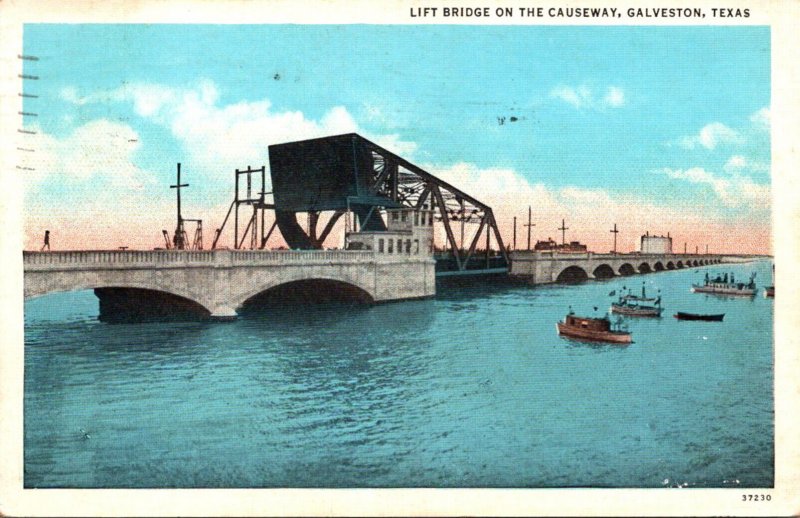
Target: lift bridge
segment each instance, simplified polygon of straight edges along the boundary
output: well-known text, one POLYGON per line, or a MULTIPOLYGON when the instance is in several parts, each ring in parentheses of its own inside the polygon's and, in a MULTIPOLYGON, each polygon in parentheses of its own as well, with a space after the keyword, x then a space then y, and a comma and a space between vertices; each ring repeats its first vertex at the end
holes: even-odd
POLYGON ((468 275, 508 272, 509 259, 491 207, 397 155, 355 133, 270 145, 269 156, 272 192, 265 192, 265 168, 236 170, 236 195, 222 225, 216 232, 212 248, 214 248, 233 214, 233 248, 263 249, 277 226, 290 249, 301 250, 320 249, 338 221, 345 215, 347 231, 386 231, 385 210, 408 208, 432 210, 435 225, 444 230, 446 245, 435 252, 437 276, 468 275), (268 231, 265 224, 266 211, 274 211, 274 219, 268 231), (254 192, 253 173, 261 180, 260 190, 254 192), (324 214, 328 219, 323 228, 317 229, 324 214), (297 216, 306 214, 305 228, 297 216), (246 176, 246 188, 239 179, 242 175, 246 176), (266 196, 271 194, 274 201, 268 204, 266 196), (239 215, 243 205, 246 219, 239 215))
POLYGON ((283 300, 285 296, 300 293, 315 301, 328 294, 369 303, 435 297, 437 278, 507 273, 532 285, 615 277, 737 261, 743 258, 713 255, 661 253, 609 254, 518 251, 510 264, 491 208, 410 162, 355 134, 343 135, 269 146, 272 192, 266 192, 266 166, 236 171, 236 194, 224 222, 214 236, 212 250, 203 250, 201 221, 182 218, 180 199, 180 165, 176 185, 178 205, 176 232, 171 241, 165 231, 166 249, 142 250, 98 250, 28 251, 23 252, 25 299, 54 292, 93 289, 100 301, 100 319, 170 317, 180 314, 227 320, 235 318, 240 310, 264 300, 283 300), (343 215, 345 219, 347 250, 322 250, 322 245, 343 215), (277 227, 292 251, 264 251, 268 239, 277 227), (444 230, 446 246, 430 257, 433 229, 444 230), (232 249, 216 248, 228 220, 234 237, 232 249), (194 242, 190 244, 184 223, 197 222, 194 242), (266 229, 266 211, 275 211, 270 229, 266 229), (318 232, 321 214, 328 213, 326 225, 318 232), (306 229, 297 217, 306 213, 306 229))

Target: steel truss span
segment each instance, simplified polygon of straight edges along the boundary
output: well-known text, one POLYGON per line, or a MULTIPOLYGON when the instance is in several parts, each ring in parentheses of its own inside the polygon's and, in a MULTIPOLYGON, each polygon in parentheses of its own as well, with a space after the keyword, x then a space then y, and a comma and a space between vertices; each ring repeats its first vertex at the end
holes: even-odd
POLYGON ((288 245, 295 249, 319 249, 335 224, 345 213, 353 214, 350 229, 362 231, 381 231, 387 228, 381 212, 386 209, 405 207, 433 210, 435 223, 444 229, 448 251, 455 268, 460 271, 466 270, 480 244, 487 254, 494 247, 508 265, 508 256, 491 207, 399 156, 357 134, 346 134, 269 146, 270 168, 277 225, 288 245), (322 212, 332 213, 321 233, 316 230, 322 212), (297 219, 298 213, 307 213, 307 230, 297 219))

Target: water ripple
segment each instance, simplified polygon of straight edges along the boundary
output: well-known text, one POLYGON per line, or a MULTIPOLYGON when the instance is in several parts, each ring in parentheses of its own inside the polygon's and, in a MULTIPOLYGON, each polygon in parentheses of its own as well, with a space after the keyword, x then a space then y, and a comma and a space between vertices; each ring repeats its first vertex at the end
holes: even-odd
MULTIPOLYGON (((96 302, 90 291, 26 305, 25 346, 25 485, 29 487, 762 487, 773 483, 772 300, 711 299, 687 292, 704 270, 683 270, 647 277, 660 288, 669 311, 726 312, 724 325, 702 326, 670 319, 629 321, 635 344, 625 347, 570 342, 556 336, 555 323, 571 304, 579 312, 608 304, 608 292, 626 283, 622 279, 571 287, 451 289, 435 300, 373 306, 336 306, 273 309, 228 323, 142 324, 105 325, 96 321, 96 302)), ((726 267, 745 278, 753 265, 726 267)), ((768 264, 758 264, 759 278, 769 278, 768 264)))

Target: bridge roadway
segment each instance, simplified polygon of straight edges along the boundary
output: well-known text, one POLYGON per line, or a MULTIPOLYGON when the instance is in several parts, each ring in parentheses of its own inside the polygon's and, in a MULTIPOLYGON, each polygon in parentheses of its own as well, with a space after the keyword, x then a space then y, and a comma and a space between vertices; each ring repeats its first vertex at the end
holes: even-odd
POLYGON ((283 251, 233 250, 189 251, 167 250, 141 251, 106 251, 23 252, 25 299, 55 292, 105 288, 131 288, 169 294, 199 305, 207 316, 220 319, 235 318, 237 309, 250 299, 273 288, 304 281, 329 287, 332 282, 366 300, 377 302, 423 298, 435 295, 435 262, 431 255, 422 253, 383 254, 372 251, 283 251))
POLYGON ((608 278, 701 266, 726 262, 737 262, 742 260, 736 257, 706 254, 643 254, 639 253, 615 254, 598 254, 590 252, 580 253, 562 253, 547 251, 517 251, 512 254, 512 264, 509 275, 524 280, 532 285, 608 278))

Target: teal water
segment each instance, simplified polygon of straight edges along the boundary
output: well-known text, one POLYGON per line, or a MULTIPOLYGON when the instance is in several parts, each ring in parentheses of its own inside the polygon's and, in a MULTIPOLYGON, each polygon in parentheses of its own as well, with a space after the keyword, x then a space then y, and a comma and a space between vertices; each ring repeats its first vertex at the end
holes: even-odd
POLYGON ((769 487, 773 485, 773 301, 760 295, 750 300, 689 293, 690 284, 707 272, 734 272, 742 281, 754 270, 760 287, 771 282, 769 262, 674 271, 569 286, 448 289, 435 299, 364 307, 338 305, 289 307, 245 316, 232 323, 108 324, 97 322, 97 301, 91 292, 53 294, 25 303, 24 483, 26 487, 649 487, 769 487), (626 347, 571 342, 558 337, 554 326, 571 304, 579 315, 608 310, 611 292, 625 285, 639 289, 644 280, 651 294, 660 288, 666 309, 663 319, 627 319, 635 343, 626 347), (676 321, 671 315, 677 311, 726 313, 724 323, 676 321))

